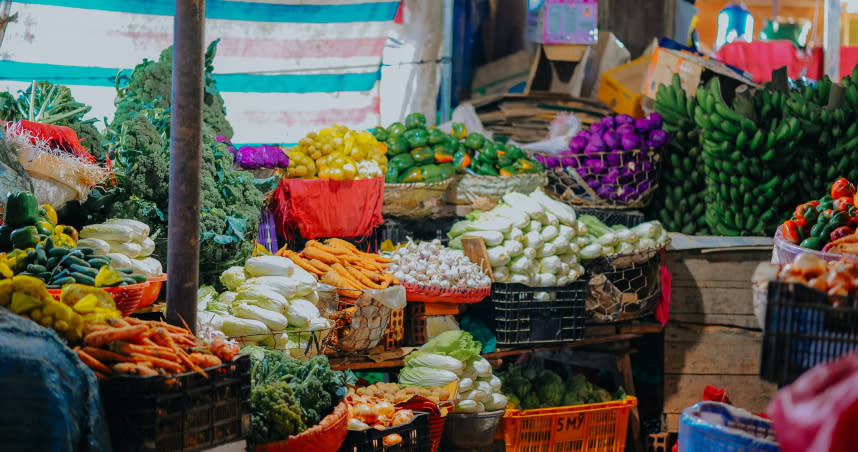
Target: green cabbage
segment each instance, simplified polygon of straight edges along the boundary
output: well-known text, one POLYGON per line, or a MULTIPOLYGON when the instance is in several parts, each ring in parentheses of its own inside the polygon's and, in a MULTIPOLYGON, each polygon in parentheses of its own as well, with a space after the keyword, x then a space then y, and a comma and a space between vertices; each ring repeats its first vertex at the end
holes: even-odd
POLYGON ((288 258, 279 256, 260 256, 247 259, 244 267, 247 274, 253 277, 266 276, 291 276, 296 266, 292 260, 288 258))
POLYGON ((220 281, 229 291, 234 291, 246 281, 247 277, 244 268, 239 266, 233 266, 223 272, 220 276, 220 281))
POLYGON ((305 328, 309 326, 313 320, 320 317, 319 310, 311 302, 300 299, 296 299, 289 302, 286 317, 292 326, 300 328, 305 328))
POLYGON ((457 331, 448 331, 444 332, 430 340, 419 349, 421 352, 441 354, 455 358, 465 363, 470 363, 480 358, 479 354, 482 348, 482 344, 478 341, 474 340, 470 333, 459 330, 457 331))
POLYGON ((400 372, 398 381, 400 385, 424 387, 443 387, 458 380, 456 374, 447 370, 425 367, 406 367, 400 372))
POLYGON ((408 355, 405 359, 405 365, 412 367, 429 367, 451 371, 460 376, 465 367, 463 362, 455 358, 443 355, 416 351, 408 355))
POLYGON ((273 331, 281 331, 285 329, 289 323, 286 317, 282 314, 278 312, 265 309, 258 306, 241 303, 232 307, 232 313, 237 317, 260 321, 273 331))

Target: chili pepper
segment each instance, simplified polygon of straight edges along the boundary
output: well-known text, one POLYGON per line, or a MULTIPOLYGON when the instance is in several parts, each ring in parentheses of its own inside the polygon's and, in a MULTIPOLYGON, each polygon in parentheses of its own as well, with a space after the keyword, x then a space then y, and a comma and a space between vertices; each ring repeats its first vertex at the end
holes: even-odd
POLYGON ((841 177, 834 182, 831 187, 830 194, 831 198, 836 199, 845 196, 853 197, 856 193, 855 187, 845 178, 841 177))
POLYGON ((426 119, 424 115, 420 113, 412 113, 407 115, 405 121, 405 125, 406 129, 425 128, 426 123, 426 119))
POLYGON ((794 221, 795 221, 799 228, 803 228, 807 226, 808 222, 809 221, 805 218, 801 218, 795 219, 795 218, 791 220, 794 221))
POLYGON ((12 227, 16 228, 24 226, 33 225, 38 221, 38 203, 33 193, 27 192, 13 192, 8 194, 6 203, 5 212, 4 223, 12 227))
POLYGON ((476 133, 470 133, 465 140, 464 144, 469 148, 474 150, 479 149, 484 145, 485 139, 482 134, 476 133))
POLYGON ((780 228, 781 236, 786 240, 794 244, 800 243, 798 230, 799 228, 795 220, 787 220, 782 224, 780 228))
POLYGON ((852 197, 848 196, 844 196, 834 200, 833 205, 833 209, 839 211, 847 211, 850 206, 854 207, 852 197))
POLYGON ((799 246, 810 249, 816 250, 820 250, 826 243, 820 238, 816 237, 811 237, 802 241, 799 246))
POLYGON ((458 139, 465 139, 468 135, 467 129, 463 123, 452 123, 452 131, 451 135, 458 139))
POLYGON ((854 229, 847 226, 841 226, 832 231, 829 236, 830 240, 834 241, 846 236, 851 235, 855 233, 854 229))

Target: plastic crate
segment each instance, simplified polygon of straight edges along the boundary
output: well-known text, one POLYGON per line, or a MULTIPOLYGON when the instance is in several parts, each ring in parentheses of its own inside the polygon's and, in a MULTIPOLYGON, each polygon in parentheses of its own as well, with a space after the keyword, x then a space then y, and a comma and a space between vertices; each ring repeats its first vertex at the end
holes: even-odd
POLYGON ((817 365, 833 360, 858 349, 858 297, 841 298, 841 304, 835 307, 830 303, 828 295, 803 285, 772 281, 768 284, 768 299, 765 317, 765 326, 763 335, 760 374, 761 378, 780 385, 790 384, 807 370, 817 365))
POLYGON ((624 400, 601 403, 542 409, 507 411, 495 436, 505 441, 507 452, 544 452, 565 451, 588 452, 621 452, 625 449, 630 409, 637 405, 637 399, 631 395, 624 400))
POLYGON ((185 373, 171 377, 156 376, 152 377, 118 376, 99 380, 100 393, 108 422, 114 451, 199 451, 243 438, 250 421, 250 355, 240 355, 235 360, 207 370, 208 378, 194 372, 185 373))
POLYGON ((701 402, 683 410, 680 419, 678 439, 678 452, 778 452, 779 448, 774 436, 774 430, 770 421, 753 415, 747 411, 718 402, 701 402))
POLYGON ((587 284, 587 280, 577 280, 564 287, 531 287, 515 283, 492 283, 491 302, 495 318, 495 332, 498 346, 527 345, 569 342, 581 340, 584 334, 586 316, 585 301, 587 284), (537 292, 546 292, 552 295, 553 301, 534 301, 534 297, 537 292))
POLYGON ((645 222, 645 216, 643 212, 636 210, 619 210, 599 209, 575 208, 577 215, 591 215, 597 218, 608 226, 621 225, 631 228, 645 222))
POLYGON ((388 428, 382 431, 371 429, 360 431, 349 431, 339 452, 431 452, 430 429, 428 412, 415 412, 412 421, 407 424, 388 428), (403 440, 398 444, 387 446, 383 446, 383 438, 392 434, 398 434, 403 440))

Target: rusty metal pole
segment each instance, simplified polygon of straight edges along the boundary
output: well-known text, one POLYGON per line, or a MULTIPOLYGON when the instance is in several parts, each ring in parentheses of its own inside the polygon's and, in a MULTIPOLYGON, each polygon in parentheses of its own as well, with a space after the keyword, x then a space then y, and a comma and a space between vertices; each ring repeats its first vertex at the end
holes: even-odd
POLYGON ((192 330, 196 331, 196 310, 199 273, 200 185, 202 135, 202 115, 204 76, 204 44, 205 0, 175 0, 173 65, 170 174, 168 237, 167 322, 177 325, 186 323, 192 330))

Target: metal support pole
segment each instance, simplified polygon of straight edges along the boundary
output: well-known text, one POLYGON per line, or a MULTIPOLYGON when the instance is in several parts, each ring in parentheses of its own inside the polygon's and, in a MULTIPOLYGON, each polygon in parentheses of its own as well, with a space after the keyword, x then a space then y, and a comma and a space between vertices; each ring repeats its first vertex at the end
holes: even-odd
POLYGON ((441 70, 440 96, 441 100, 440 122, 443 123, 449 121, 451 117, 452 99, 452 59, 454 0, 444 0, 443 13, 442 61, 441 70))
POLYGON ((824 72, 832 81, 837 82, 840 80, 839 74, 840 58, 840 26, 841 19, 840 0, 822 0, 824 3, 823 15, 824 13, 823 34, 824 72))
POLYGON ((196 331, 196 302, 199 274, 200 182, 202 135, 202 109, 203 101, 205 0, 175 0, 172 94, 172 107, 168 239, 167 321, 176 325, 187 324, 192 330, 196 331))

